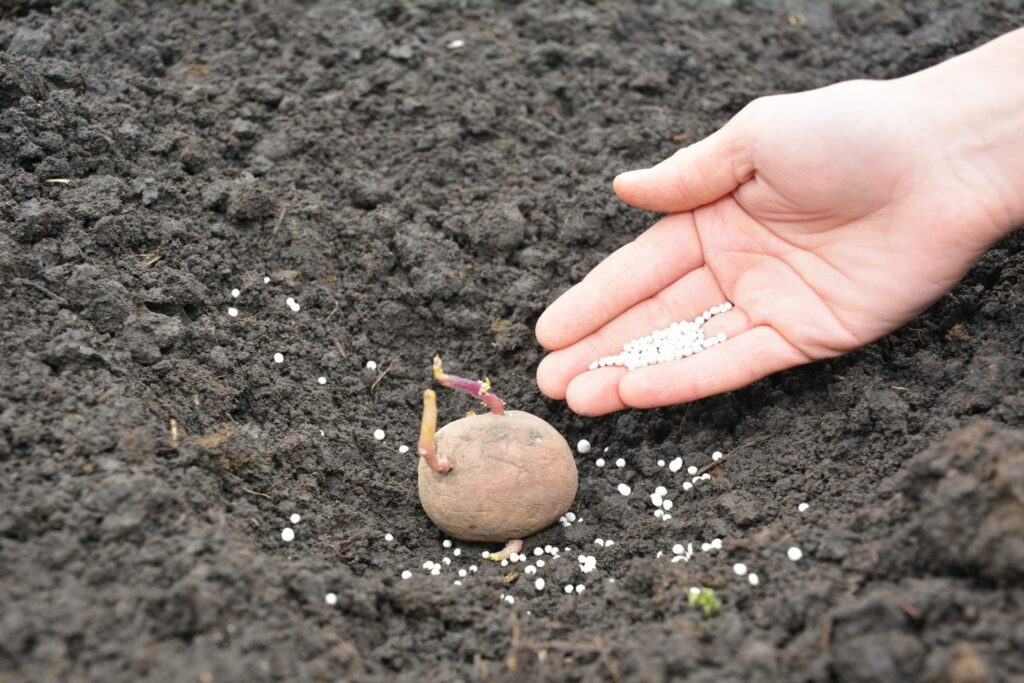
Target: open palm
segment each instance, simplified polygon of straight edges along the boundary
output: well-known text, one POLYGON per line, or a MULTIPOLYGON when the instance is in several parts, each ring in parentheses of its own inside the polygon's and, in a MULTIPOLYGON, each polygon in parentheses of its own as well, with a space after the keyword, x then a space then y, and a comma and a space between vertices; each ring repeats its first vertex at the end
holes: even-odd
POLYGON ((903 324, 948 290, 999 235, 998 220, 991 215, 988 189, 975 182, 971 167, 949 161, 928 124, 927 112, 917 111, 890 82, 855 81, 805 93, 767 98, 753 102, 720 131, 652 168, 617 177, 615 190, 628 204, 669 214, 650 229, 614 253, 550 306, 537 323, 537 339, 551 351, 538 368, 538 385, 549 397, 565 398, 576 412, 593 416, 624 408, 670 405, 738 388, 769 374, 804 363, 845 353, 880 337, 903 324), (619 366, 587 371, 590 361, 619 352, 624 342, 676 321, 693 318, 711 306, 729 300, 735 307, 706 324, 707 335, 723 331, 728 341, 689 358, 628 372, 619 366))

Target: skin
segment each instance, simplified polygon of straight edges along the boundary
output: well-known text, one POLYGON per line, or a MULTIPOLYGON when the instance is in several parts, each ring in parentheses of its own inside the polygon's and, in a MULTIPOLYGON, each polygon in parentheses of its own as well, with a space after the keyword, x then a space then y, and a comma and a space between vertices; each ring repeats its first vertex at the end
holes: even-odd
POLYGON ((1019 84, 1024 64, 1024 30, 1017 30, 973 51, 911 76, 889 81, 851 81, 808 92, 763 98, 752 102, 719 131, 653 167, 618 175, 613 186, 621 199, 635 207, 668 214, 632 242, 617 250, 547 308, 536 325, 537 340, 549 351, 537 371, 539 389, 583 415, 678 404, 739 388, 775 372, 852 351, 903 325, 950 289, 991 245, 1024 222, 1024 89, 1019 84), (618 352, 624 342, 728 300, 736 307, 706 324, 706 335, 724 331, 728 341, 692 357, 628 372, 622 368, 586 369, 591 360, 618 352))

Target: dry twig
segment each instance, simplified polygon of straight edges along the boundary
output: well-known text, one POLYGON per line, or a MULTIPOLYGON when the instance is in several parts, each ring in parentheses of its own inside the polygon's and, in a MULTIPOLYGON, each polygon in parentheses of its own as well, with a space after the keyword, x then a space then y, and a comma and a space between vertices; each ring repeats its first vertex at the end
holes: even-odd
POLYGON ((378 385, 387 373, 391 370, 392 366, 400 360, 401 356, 399 356, 392 360, 389 364, 379 375, 372 384, 369 391, 374 391, 378 385))
POLYGON ((331 312, 326 316, 325 320, 328 320, 336 313, 339 308, 339 304, 337 300, 334 300, 334 306, 331 312))
POLYGON ((241 490, 246 493, 252 495, 263 497, 269 500, 273 501, 273 497, 265 493, 259 492, 243 486, 241 490))
POLYGON ((710 463, 698 470, 698 476, 722 464, 730 459, 741 450, 767 441, 768 437, 764 436, 750 441, 738 447, 718 460, 710 463))
POLYGON ((66 305, 67 303, 65 299, 39 284, 29 280, 17 277, 11 279, 15 284, 19 284, 34 289, 52 299, 62 305, 66 305))

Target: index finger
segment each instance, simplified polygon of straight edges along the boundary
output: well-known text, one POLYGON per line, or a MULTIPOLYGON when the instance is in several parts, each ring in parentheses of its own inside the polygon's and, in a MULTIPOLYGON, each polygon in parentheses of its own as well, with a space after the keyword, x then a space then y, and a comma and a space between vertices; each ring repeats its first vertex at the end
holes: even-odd
POLYGON ((580 282, 565 292, 541 315, 536 327, 536 336, 541 345, 550 350, 564 348, 591 333, 639 302, 656 294, 692 270, 703 264, 703 257, 692 214, 687 212, 667 215, 631 242, 616 250, 597 266, 580 282))

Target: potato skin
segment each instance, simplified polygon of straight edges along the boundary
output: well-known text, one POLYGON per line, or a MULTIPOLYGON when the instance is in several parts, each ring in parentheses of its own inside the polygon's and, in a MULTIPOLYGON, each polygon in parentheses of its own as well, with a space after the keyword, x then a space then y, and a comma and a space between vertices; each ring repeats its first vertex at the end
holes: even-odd
POLYGON ((435 434, 437 452, 445 455, 454 465, 448 473, 433 472, 420 457, 418 475, 421 504, 431 520, 447 534, 465 541, 503 542, 527 537, 547 527, 568 511, 574 501, 578 484, 577 468, 568 443, 550 424, 538 417, 522 411, 506 411, 504 415, 486 414, 463 418, 446 425, 435 434))

